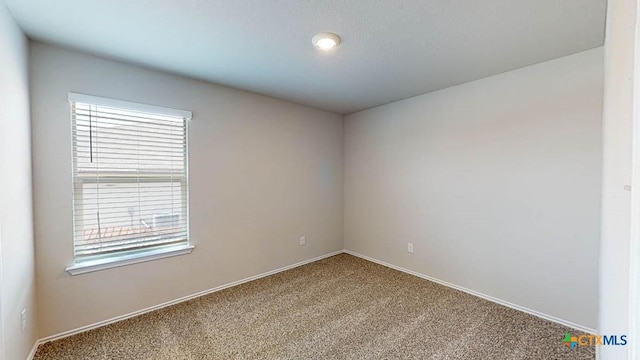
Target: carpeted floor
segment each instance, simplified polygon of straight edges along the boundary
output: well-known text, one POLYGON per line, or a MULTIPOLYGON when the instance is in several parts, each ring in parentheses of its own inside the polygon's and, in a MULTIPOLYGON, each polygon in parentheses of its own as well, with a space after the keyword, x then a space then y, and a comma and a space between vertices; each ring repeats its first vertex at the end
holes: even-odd
POLYGON ((406 274, 346 254, 342 254, 320 261, 84 333, 41 345, 34 360, 101 359, 166 360, 189 359, 484 359, 595 359, 593 347, 567 348, 561 341, 565 332, 577 335, 575 330, 406 274))

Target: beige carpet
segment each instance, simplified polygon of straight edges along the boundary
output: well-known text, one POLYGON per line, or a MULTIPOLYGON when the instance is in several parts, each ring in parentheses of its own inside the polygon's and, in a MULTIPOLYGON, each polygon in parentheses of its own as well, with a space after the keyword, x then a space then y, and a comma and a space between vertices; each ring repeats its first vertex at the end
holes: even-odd
POLYGON ((561 341, 565 332, 577 335, 577 331, 481 299, 452 289, 345 254, 327 259, 81 334, 40 345, 35 360, 54 359, 134 359, 138 360, 189 359, 502 359, 594 359, 594 349, 590 347, 567 348, 561 341))

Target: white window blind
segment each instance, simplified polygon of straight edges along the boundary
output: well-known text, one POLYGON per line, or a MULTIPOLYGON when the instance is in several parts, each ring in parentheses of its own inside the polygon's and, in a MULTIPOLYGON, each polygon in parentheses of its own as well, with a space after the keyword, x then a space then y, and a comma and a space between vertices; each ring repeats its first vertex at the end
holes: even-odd
POLYGON ((188 171, 187 126, 192 114, 188 112, 77 94, 69 94, 72 124, 74 253, 76 262, 85 260, 137 253, 180 245, 188 245, 188 171))

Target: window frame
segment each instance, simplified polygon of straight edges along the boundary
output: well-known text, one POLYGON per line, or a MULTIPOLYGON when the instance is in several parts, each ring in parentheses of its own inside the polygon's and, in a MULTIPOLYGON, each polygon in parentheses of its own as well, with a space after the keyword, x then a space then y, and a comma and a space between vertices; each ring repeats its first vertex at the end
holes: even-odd
MULTIPOLYGON (((173 173, 171 177, 172 181, 180 184, 181 190, 185 197, 185 208, 180 214, 186 216, 186 243, 154 246, 142 249, 129 249, 109 254, 98 254, 94 256, 88 256, 78 259, 76 255, 76 240, 75 236, 76 226, 76 213, 80 207, 76 203, 76 198, 72 199, 73 229, 74 233, 72 237, 73 257, 73 265, 66 267, 66 271, 72 275, 76 275, 111 268, 191 253, 195 247, 191 242, 190 234, 189 199, 189 123, 192 118, 192 113, 188 111, 94 96, 69 92, 68 96, 70 124, 73 124, 73 117, 72 104, 81 103, 130 111, 142 112, 183 118, 185 122, 185 162, 184 175, 177 178, 173 173)), ((116 171, 105 176, 80 176, 76 166, 77 154, 72 150, 71 154, 72 168, 72 179, 73 196, 78 197, 78 188, 82 197, 83 184, 99 182, 99 178, 109 179, 109 183, 139 183, 141 173, 144 177, 143 182, 162 182, 168 180, 159 173, 155 177, 152 171, 140 173, 139 172, 127 174, 127 170, 120 172, 116 171)), ((72 147, 75 139, 71 133, 71 141, 72 147)))

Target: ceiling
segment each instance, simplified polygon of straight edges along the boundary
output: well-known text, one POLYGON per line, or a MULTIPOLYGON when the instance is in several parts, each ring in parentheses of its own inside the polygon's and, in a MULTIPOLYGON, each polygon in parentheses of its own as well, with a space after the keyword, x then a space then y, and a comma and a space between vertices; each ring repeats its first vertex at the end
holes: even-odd
POLYGON ((338 113, 349 113, 600 46, 603 44, 606 0, 257 0, 3 0, 28 37, 107 57, 255 92, 338 113), (342 39, 342 45, 329 53, 322 53, 311 45, 311 36, 324 31, 336 32, 342 39))

